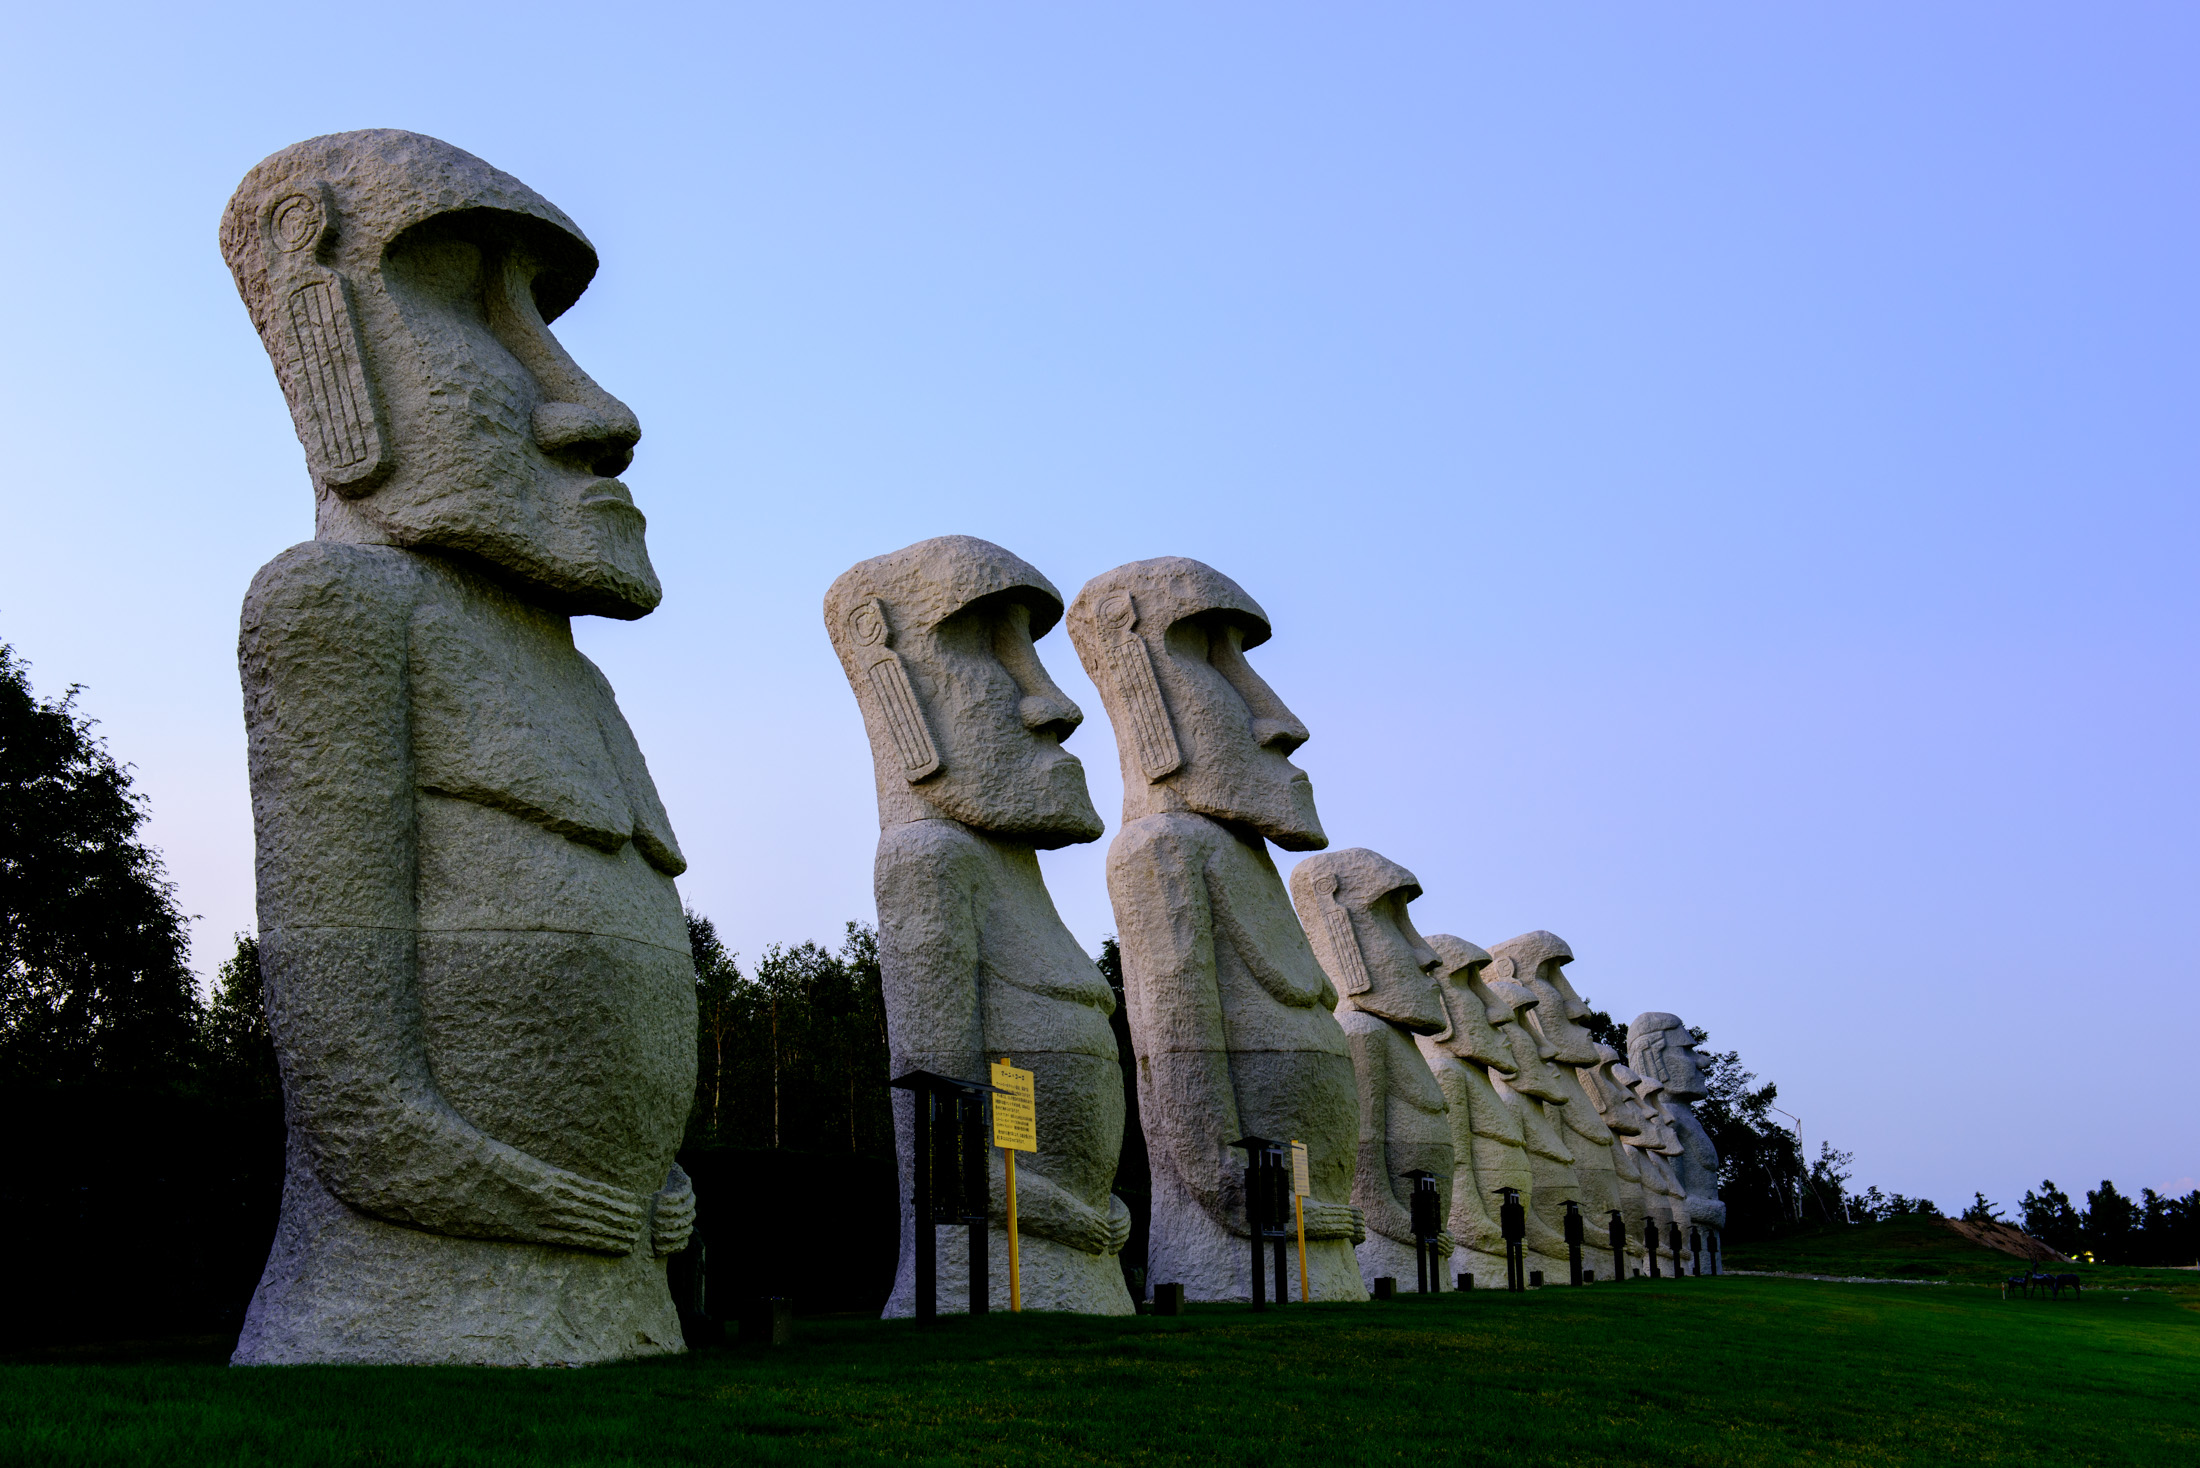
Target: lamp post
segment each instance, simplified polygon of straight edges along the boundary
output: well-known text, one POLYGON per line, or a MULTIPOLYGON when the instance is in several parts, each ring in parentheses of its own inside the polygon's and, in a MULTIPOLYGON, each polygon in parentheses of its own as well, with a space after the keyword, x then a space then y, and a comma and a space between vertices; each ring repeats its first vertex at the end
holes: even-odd
POLYGON ((889 1086, 911 1092, 914 1111, 911 1167, 915 1296, 914 1311, 918 1322, 934 1322, 937 1314, 937 1226, 969 1226, 969 1314, 982 1315, 989 1310, 988 1183, 986 1160, 987 1097, 997 1088, 917 1070, 892 1080, 889 1086))
POLYGON ((1508 1186, 1493 1191, 1503 1199, 1500 1211, 1501 1234, 1506 1247, 1508 1291, 1520 1292, 1526 1289, 1524 1259, 1525 1211, 1519 1200, 1519 1189, 1508 1186))
POLYGON ((1615 1281, 1623 1281, 1626 1277, 1624 1258, 1626 1243, 1626 1230, 1621 1211, 1613 1208, 1609 1211, 1608 1240, 1613 1257, 1613 1277, 1615 1281))
POLYGON ((1415 1168, 1399 1175, 1411 1182, 1409 1217, 1415 1240, 1419 1294, 1440 1291, 1440 1270, 1436 1242, 1441 1230, 1440 1201, 1435 1174, 1415 1168))
POLYGON ((1287 1300, 1288 1263, 1286 1246, 1291 1234, 1282 1225, 1289 1208, 1287 1202, 1290 1176, 1281 1143, 1249 1134, 1226 1145, 1246 1152, 1245 1197, 1251 1252, 1251 1299, 1253 1310, 1266 1309, 1263 1245, 1272 1243, 1275 1300, 1279 1305, 1287 1300))
POLYGON ((1577 1202, 1571 1199, 1562 1201, 1566 1211, 1564 1221, 1564 1237, 1568 1247, 1570 1270, 1570 1285, 1577 1287, 1583 1285, 1582 1252, 1585 1231, 1584 1220, 1577 1202))

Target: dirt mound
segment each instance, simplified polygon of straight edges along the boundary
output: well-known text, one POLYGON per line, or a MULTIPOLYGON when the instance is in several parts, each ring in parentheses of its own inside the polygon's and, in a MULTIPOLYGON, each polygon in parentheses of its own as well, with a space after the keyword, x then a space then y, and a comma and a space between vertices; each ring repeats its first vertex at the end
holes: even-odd
POLYGON ((1943 1218, 1940 1223, 1949 1230, 1981 1246, 2020 1258, 2038 1262, 2055 1261, 2068 1262, 2065 1256, 2010 1224, 1994 1222, 1983 1223, 1943 1218))

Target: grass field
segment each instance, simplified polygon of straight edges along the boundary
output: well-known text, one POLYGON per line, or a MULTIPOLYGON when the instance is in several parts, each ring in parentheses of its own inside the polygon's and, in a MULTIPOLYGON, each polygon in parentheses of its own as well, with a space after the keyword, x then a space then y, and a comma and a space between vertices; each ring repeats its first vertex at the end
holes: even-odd
MULTIPOLYGON (((1928 1279, 1998 1286, 2001 1280, 2026 1269, 2026 1261, 1976 1245, 1932 1220, 1907 1218, 1867 1225, 1821 1226, 1801 1231, 1774 1242, 1731 1246, 1726 1261, 1729 1268, 1816 1274, 1928 1279)), ((2200 1271, 2057 1263, 2037 1264, 2039 1270, 2080 1275, 2086 1289, 2141 1288, 2200 1298, 2200 1271)))
POLYGON ((1198 1306, 1182 1319, 1039 1316, 950 1319, 931 1331, 873 1320, 805 1320, 791 1348, 727 1347, 663 1361, 572 1371, 382 1368, 226 1369, 219 1343, 0 1364, 0 1460, 10 1464, 441 1464, 1494 1463, 1517 1465, 1999 1464, 2192 1464, 2200 1461, 2200 1305, 2160 1291, 2090 1291, 2081 1302, 2007 1301, 1979 1286, 1846 1285, 1730 1277, 1270 1310, 1198 1306))

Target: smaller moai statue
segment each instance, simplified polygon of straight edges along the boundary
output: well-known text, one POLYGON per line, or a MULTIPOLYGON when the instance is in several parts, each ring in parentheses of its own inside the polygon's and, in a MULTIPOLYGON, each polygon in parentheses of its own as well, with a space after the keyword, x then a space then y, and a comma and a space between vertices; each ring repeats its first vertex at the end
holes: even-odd
POLYGON ((1306 1144, 1313 1191, 1304 1204, 1308 1280, 1315 1300, 1367 1299, 1353 1247, 1367 1227, 1352 1203, 1357 1108, 1351 1051, 1332 1013, 1339 999, 1304 935, 1267 845, 1303 852, 1327 846, 1307 776, 1288 757, 1311 736, 1244 656, 1271 636, 1267 615, 1237 583, 1201 562, 1167 556, 1123 565, 1086 583, 1067 613, 1068 631, 1104 700, 1115 731, 1124 785, 1123 823, 1108 852, 1107 881, 1119 933, 1140 1111, 1153 1179, 1148 1277, 1181 1286, 1190 1301, 1250 1299, 1244 1158, 1228 1144, 1247 1135, 1306 1144))
POLYGON ((1663 1083, 1636 1075, 1623 1064, 1612 1066, 1613 1076, 1628 1086, 1642 1117, 1641 1132, 1627 1140, 1631 1154, 1638 1160, 1649 1212, 1660 1220, 1662 1227, 1684 1229, 1692 1222, 1684 1187, 1680 1182, 1674 1165, 1681 1157, 1684 1150, 1663 1097, 1663 1083))
POLYGON ((1614 1137, 1612 1155, 1618 1190, 1617 1205, 1638 1230, 1645 1218, 1655 1218, 1662 1225, 1672 1214, 1655 1149, 1658 1144, 1654 1121, 1634 1086, 1635 1079, 1611 1046, 1597 1044, 1598 1065, 1577 1069, 1577 1077, 1614 1137))
POLYGON ((1692 1104, 1708 1095, 1708 1084, 1693 1034, 1677 1016, 1663 1012, 1645 1012, 1632 1021, 1628 1034, 1628 1064, 1640 1077, 1661 1083, 1660 1108, 1674 1129, 1681 1152, 1672 1160, 1676 1179, 1686 1198, 1690 1221, 1715 1232, 1723 1229, 1727 1210, 1718 1193, 1720 1159, 1692 1104))
POLYGON ((1509 1186, 1525 1197, 1533 1185, 1519 1117, 1492 1084, 1491 1075, 1516 1076, 1511 1045, 1497 1029, 1513 1019, 1483 984, 1480 973, 1492 960, 1482 948, 1449 934, 1430 934, 1426 941, 1439 958, 1438 989, 1451 1025, 1444 1032, 1415 1038, 1445 1098, 1454 1147, 1454 1169, 1449 1230, 1459 1251, 1453 1258, 1452 1273, 1472 1274, 1477 1288, 1503 1288, 1507 1273, 1499 1191, 1509 1186))
MULTIPOLYGON (((1596 1064, 1595 1041, 1579 1022, 1589 1011, 1564 977, 1563 967, 1574 958, 1569 946, 1554 934, 1537 930, 1492 947, 1492 974, 1523 984, 1539 998, 1529 1022, 1552 1051, 1565 1104, 1555 1115, 1568 1134, 1567 1145, 1575 1160, 1575 1199, 1590 1218, 1601 1218, 1620 1203, 1616 1166, 1612 1156, 1613 1134, 1580 1084, 1576 1069, 1596 1064)), ((1537 1197, 1537 1209, 1555 1230, 1563 1227, 1562 1199, 1537 1197)))
MULTIPOLYGON (((1035 852, 1096 839, 1102 832, 1079 761, 1061 747, 1083 714, 1049 677, 1033 645, 1061 618, 1062 598, 1043 575, 999 546, 969 536, 944 536, 857 564, 834 582, 825 599, 825 624, 862 710, 873 754, 881 827, 874 873, 891 1064, 897 1076, 920 1070, 962 1081, 986 1082, 991 1061, 1004 1058, 1033 1073, 1040 1148, 1017 1166, 1023 1301, 1029 1308, 1099 1314, 1133 1313, 1117 1256, 1130 1235, 1130 1211, 1110 1193, 1125 1117, 1110 986, 1061 921, 1043 881, 1035 852)), ((904 1196, 901 1259, 886 1315, 914 1313, 916 1249, 934 1247, 941 1309, 968 1300, 969 1255, 960 1233, 920 1225, 904 1196)), ((1009 1301, 1001 1153, 989 1147, 991 1183, 988 1298, 998 1308, 1009 1301)), ((894 1093, 897 1148, 906 1165, 913 1156, 913 1097, 894 1093)))
POLYGON ((1493 999, 1492 1016, 1505 1015, 1497 1030, 1513 1055, 1514 1071, 1510 1076, 1491 1071, 1492 1088, 1509 1107, 1520 1125, 1523 1153, 1530 1171, 1530 1185, 1519 1195, 1525 1214, 1525 1249, 1546 1273, 1569 1266, 1569 1254, 1563 1231, 1564 1201, 1581 1198, 1576 1163, 1563 1115, 1569 1094, 1553 1061, 1556 1052, 1536 1031, 1529 1018, 1542 1001, 1532 990, 1512 979, 1482 979, 1493 999))
MULTIPOLYGON (((1349 1039, 1358 1087, 1359 1133, 1353 1202, 1367 1214, 1369 1236, 1358 1248, 1361 1271, 1371 1290, 1377 1277, 1415 1278, 1418 1258, 1410 1213, 1412 1185, 1403 1175, 1417 1169, 1433 1175, 1440 1197, 1438 1218, 1450 1218, 1455 1156, 1446 1100, 1415 1039, 1444 1032, 1452 1023, 1432 977, 1442 961, 1415 929, 1406 908, 1422 891, 1416 878, 1404 868, 1362 847, 1308 856, 1292 872, 1290 887, 1296 911, 1340 997, 1335 1017, 1349 1039)), ((1454 1250, 1448 1231, 1437 1238, 1438 1254, 1447 1259, 1454 1250)))

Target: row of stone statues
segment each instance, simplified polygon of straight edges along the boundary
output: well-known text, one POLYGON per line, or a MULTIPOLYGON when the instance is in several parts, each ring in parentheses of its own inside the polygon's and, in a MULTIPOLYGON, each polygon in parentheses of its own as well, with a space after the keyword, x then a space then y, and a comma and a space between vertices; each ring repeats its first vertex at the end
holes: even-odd
MULTIPOLYGON (((244 600, 239 647, 255 830, 260 954, 289 1137, 280 1224, 235 1361, 577 1364, 681 1349, 664 1263, 691 1235, 695 1195, 674 1159, 695 1084, 696 988, 676 878, 686 866, 640 751, 601 672, 573 646, 572 616, 644 617, 661 598, 624 472, 641 428, 549 332, 598 268, 579 227, 525 184, 432 137, 374 129, 306 140, 253 167, 223 212, 220 246, 288 403, 315 489, 315 537, 265 565, 244 600)), ((1391 1173, 1419 1164, 1449 1179, 1451 1235, 1485 1271, 1491 1184, 1522 1189, 1545 1251, 1561 1193, 1666 1217, 1711 1218, 1713 1160, 1684 1103, 1701 1087, 1677 1020, 1638 1020, 1628 1068, 1579 1033, 1558 940, 1536 933, 1493 950, 1413 933, 1411 875, 1365 851, 1308 858, 1288 895, 1267 850, 1326 846, 1306 778, 1288 759, 1308 733, 1245 661, 1269 622, 1238 586, 1197 562, 1161 559, 1097 577, 1067 611, 1072 640, 1110 705, 1129 794, 1108 870, 1125 956, 1142 1115, 1154 1161, 1153 1271, 1211 1299, 1243 1294, 1241 1181, 1224 1144, 1250 1131, 1311 1145, 1315 1194, 1307 1219, 1320 1297, 1357 1296, 1366 1266, 1393 1269, 1401 1214, 1391 1173)), ((1003 1054, 1036 1072, 1041 1147, 1020 1185, 1028 1299, 1041 1309, 1129 1310, 1118 1262, 1131 1218, 1109 1191, 1125 1121, 1109 988, 1053 911, 1034 852, 1101 835, 1078 762, 1060 747, 1082 715, 1049 679, 1034 646, 1064 613, 1046 578, 995 545, 949 537, 860 564, 832 587, 826 621, 870 728, 883 826, 875 876, 896 1065, 974 1079, 1003 1054)), ((894 1309, 908 1306, 908 1222, 894 1309)))
MULTIPOLYGON (((1126 800, 1107 864, 1153 1189, 1147 1274, 1201 1301, 1250 1298, 1243 1164, 1230 1143, 1250 1135, 1304 1142, 1313 1190, 1302 1207, 1313 1298, 1365 1299, 1374 1278, 1415 1276, 1408 1173, 1433 1175, 1448 1225, 1435 1247, 1480 1285, 1502 1285, 1508 1263, 1497 1197, 1510 1187, 1526 1208, 1525 1253, 1564 1272, 1569 1201, 1599 1225, 1616 1211, 1642 1265, 1644 1224, 1665 1232, 1718 1227, 1717 1159, 1689 1104, 1705 1094, 1690 1035, 1671 1014, 1643 1014, 1631 1028, 1626 1059, 1580 1027, 1588 1011, 1562 972, 1573 953, 1552 933, 1532 932, 1487 950, 1446 934, 1423 939, 1407 910, 1422 890, 1410 871, 1364 848, 1329 852, 1308 778, 1289 758, 1310 734, 1245 657, 1272 634, 1266 612, 1234 581, 1198 561, 1159 557, 1096 576, 1066 609, 1069 635, 1115 726, 1126 800), (1308 855, 1283 882, 1269 844, 1308 855)), ((1130 1232, 1129 1212, 1110 1192, 1124 1125, 1110 990, 1055 912, 1035 854, 1102 834, 1078 760, 1061 747, 1083 716, 1047 674, 1034 644, 1066 616, 1062 596, 1040 572, 997 545, 951 535, 857 564, 833 583, 824 617, 870 734, 882 829, 875 883, 894 1069, 980 1078, 990 1058, 1009 1057, 1036 1073, 1041 1147, 1019 1172, 1024 1298, 1038 1308, 1126 1314, 1133 1306, 1114 1258, 1130 1232)), ((918 1247, 934 1248, 940 1280, 963 1298, 966 1246, 919 1224, 905 1201, 902 1258, 889 1314, 910 1313, 918 1247)), ((901 1153, 911 1155, 912 1098, 896 1096, 901 1153)))

